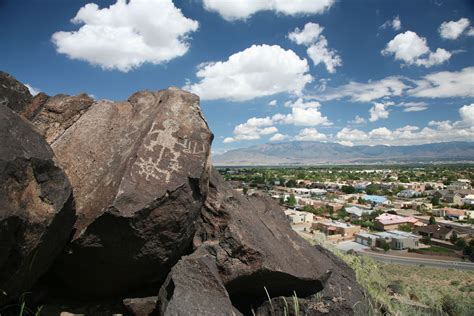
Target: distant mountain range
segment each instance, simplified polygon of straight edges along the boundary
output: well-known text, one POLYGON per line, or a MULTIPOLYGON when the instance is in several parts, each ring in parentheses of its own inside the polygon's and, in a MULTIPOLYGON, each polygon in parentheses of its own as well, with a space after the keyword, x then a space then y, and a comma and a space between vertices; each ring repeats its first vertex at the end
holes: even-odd
POLYGON ((358 164, 386 164, 411 163, 474 162, 474 142, 451 142, 404 146, 386 146, 382 145, 372 146, 356 146, 350 147, 335 143, 300 141, 258 145, 246 148, 231 150, 222 154, 213 156, 213 163, 218 166, 298 165, 358 164))

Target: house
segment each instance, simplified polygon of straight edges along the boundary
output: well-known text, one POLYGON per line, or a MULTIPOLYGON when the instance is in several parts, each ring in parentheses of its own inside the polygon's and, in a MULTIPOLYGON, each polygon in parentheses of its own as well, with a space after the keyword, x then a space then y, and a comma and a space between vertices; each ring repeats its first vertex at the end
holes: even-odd
POLYGON ((312 224, 312 229, 318 230, 329 236, 331 235, 335 235, 339 234, 343 237, 352 237, 359 232, 361 227, 357 225, 354 225, 333 220, 327 220, 323 221, 319 221, 312 224))
POLYGON ((406 189, 415 191, 416 192, 424 192, 425 190, 425 184, 423 183, 412 182, 410 183, 405 184, 406 189))
POLYGON ((453 228, 449 226, 438 224, 432 224, 434 225, 429 225, 415 228, 414 232, 422 236, 426 236, 430 238, 433 238, 443 240, 449 240, 453 232, 453 228))
POLYGON ((370 214, 376 210, 366 209, 360 208, 355 206, 351 206, 346 208, 346 212, 350 214, 352 220, 359 220, 362 216, 364 214, 370 214))
POLYGON ((404 225, 408 224, 412 227, 417 226, 421 226, 423 225, 420 221, 413 217, 405 217, 392 214, 385 213, 378 216, 375 220, 374 225, 376 229, 385 231, 398 229, 399 225, 404 225))
POLYGON ((433 216, 442 217, 446 217, 453 220, 464 220, 466 217, 466 211, 464 210, 452 208, 444 208, 440 209, 433 209, 432 214, 433 216))
POLYGON ((408 190, 403 190, 398 193, 397 196, 401 198, 410 198, 417 197, 421 196, 421 193, 411 189, 406 189, 408 190))
POLYGON ((355 235, 355 241, 360 244, 371 247, 376 247, 376 242, 379 237, 377 235, 365 232, 360 232, 356 234, 355 235))
POLYGON ((419 241, 421 240, 421 236, 415 235, 411 233, 395 230, 393 231, 376 233, 376 235, 380 237, 377 240, 377 246, 383 246, 384 243, 388 243, 391 249, 397 250, 410 249, 414 249, 419 248, 419 241))
POLYGON ((474 205, 474 194, 468 194, 470 195, 466 195, 462 200, 463 205, 467 205, 470 206, 474 205))
POLYGON ((362 199, 375 204, 390 204, 390 202, 387 198, 383 196, 373 195, 364 195, 362 198, 362 199))
POLYGON ((462 204, 462 196, 460 193, 450 190, 441 190, 434 193, 433 196, 437 198, 442 202, 451 204, 460 205, 462 204))
POLYGON ((314 214, 307 212, 298 211, 290 209, 286 209, 288 210, 285 210, 285 214, 292 224, 311 223, 312 223, 314 218, 314 214))
POLYGON ((388 244, 391 249, 397 250, 410 249, 414 249, 419 248, 419 242, 422 237, 406 232, 394 230, 394 231, 385 232, 369 233, 362 232, 355 235, 355 241, 360 244, 372 247, 383 247, 384 244, 388 244))
POLYGON ((467 179, 458 179, 458 180, 451 183, 447 188, 451 190, 463 190, 470 189, 471 187, 471 181, 467 179))

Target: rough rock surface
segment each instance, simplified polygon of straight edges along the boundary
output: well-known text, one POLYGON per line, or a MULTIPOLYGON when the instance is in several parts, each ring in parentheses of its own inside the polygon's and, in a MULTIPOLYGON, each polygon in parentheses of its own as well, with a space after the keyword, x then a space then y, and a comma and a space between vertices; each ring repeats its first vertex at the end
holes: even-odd
POLYGON ((159 293, 158 298, 157 308, 154 315, 201 315, 205 316, 222 315, 242 315, 232 305, 230 298, 220 278, 215 261, 214 257, 209 255, 192 255, 183 258, 173 267, 162 287, 159 293))
POLYGON ((127 102, 116 103, 108 101, 101 101, 93 105, 51 145, 73 186, 78 216, 76 235, 55 269, 60 278, 81 295, 102 297, 142 289, 163 281, 171 268, 181 256, 190 253, 194 231, 194 223, 198 217, 207 188, 208 161, 212 136, 200 110, 198 96, 174 88, 157 92, 142 92, 134 94, 127 102))
POLYGON ((152 297, 129 298, 123 300, 123 304, 129 313, 134 316, 147 316, 151 314, 154 310, 157 303, 158 296, 150 296, 152 297))
POLYGON ((295 291, 299 297, 310 297, 317 293, 331 298, 343 295, 345 299, 338 308, 342 310, 352 310, 353 305, 364 300, 363 292, 356 282, 354 273, 347 265, 323 248, 316 248, 311 246, 293 231, 280 208, 269 196, 244 196, 233 191, 214 170, 210 179, 210 187, 205 206, 202 211, 199 227, 194 239, 194 245, 198 250, 203 249, 215 257, 219 272, 234 305, 244 313, 249 313, 251 307, 255 308, 267 300, 264 287, 274 296, 291 296, 295 291))
POLYGON ((50 145, 55 141, 84 114, 87 109, 93 104, 94 100, 84 93, 76 96, 72 96, 60 94, 52 97, 48 97, 43 94, 38 94, 26 108, 22 113, 22 115, 29 119, 42 134, 50 145))
POLYGON ((7 297, 0 295, 0 303, 16 297, 30 289, 38 278, 46 271, 54 259, 60 252, 69 238, 75 219, 71 187, 65 175, 53 160, 53 153, 43 138, 34 130, 33 126, 7 107, 0 106, 0 137, 1 141, 0 150, 0 289, 7 293, 7 297))
MULTIPOLYGON (((355 306, 365 306, 363 293, 351 269, 327 250, 309 245, 294 232, 279 205, 267 196, 244 196, 233 190, 210 165, 210 148, 213 136, 201 114, 198 96, 173 88, 157 92, 138 92, 124 102, 94 101, 84 94, 75 97, 38 95, 21 109, 21 114, 32 122, 50 143, 58 162, 71 182, 78 217, 70 241, 37 287, 43 291, 53 293, 42 303, 51 310, 85 313, 89 315, 103 315, 110 311, 119 312, 127 310, 133 314, 147 314, 154 303, 152 296, 157 295, 153 314, 162 315, 248 315, 254 312, 260 316, 287 308, 280 297, 287 297, 288 303, 296 292, 302 314, 353 315, 355 306), (273 297, 270 307, 265 289, 273 297)), ((14 237, 12 230, 18 230, 15 223, 5 223, 0 233, 0 248, 14 237)), ((14 179, 33 179, 35 165, 27 159, 31 166, 13 165, 12 172, 16 175, 27 169, 32 171, 26 176, 14 179)), ((65 203, 64 196, 50 193, 53 198, 40 199, 42 203, 59 207, 65 203)), ((26 136, 17 140, 23 146, 35 146, 38 133, 30 139, 26 136)), ((35 189, 50 178, 41 175, 33 185, 35 189)), ((50 230, 61 236, 65 231, 51 223, 50 230)), ((35 265, 35 275, 40 275, 45 268, 35 265)), ((20 204, 4 199, 10 209, 20 204)), ((36 189, 20 196, 37 196, 36 189)), ((38 199, 32 198, 33 204, 43 206, 38 199)), ((48 184, 48 191, 57 187, 48 184)), ((0 176, 6 173, 0 168, 0 176)), ((7 148, 6 153, 15 152, 7 148)), ((54 246, 61 248, 61 242, 54 246)))
POLYGON ((31 100, 32 96, 30 93, 28 88, 10 75, 4 72, 0 71, 0 106, 6 106, 10 108, 17 113, 21 113, 31 100))

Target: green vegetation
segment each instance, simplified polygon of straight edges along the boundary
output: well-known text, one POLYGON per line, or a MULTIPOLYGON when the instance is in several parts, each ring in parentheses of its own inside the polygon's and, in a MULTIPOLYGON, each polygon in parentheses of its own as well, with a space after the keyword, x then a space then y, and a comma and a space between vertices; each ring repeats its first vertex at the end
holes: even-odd
MULTIPOLYGON (((404 166, 397 165, 393 166, 389 165, 365 166, 329 166, 307 167, 279 167, 217 168, 224 176, 226 180, 235 180, 244 182, 248 184, 269 184, 274 185, 277 181, 281 186, 294 187, 304 186, 304 184, 299 184, 296 180, 309 180, 313 182, 327 182, 358 180, 362 180, 370 182, 393 182, 395 178, 401 183, 413 181, 414 182, 434 182, 441 181, 448 184, 457 179, 462 178, 469 179, 474 182, 474 167, 470 165, 456 164, 458 165, 422 165, 412 166, 408 165, 404 166)), ((390 191, 386 191, 376 186, 368 187, 371 193, 391 195, 399 192, 401 188, 395 187, 390 191)), ((350 187, 345 189, 352 191, 350 187)))
POLYGON ((340 257, 354 269, 358 281, 373 301, 374 308, 387 310, 387 314, 396 315, 454 315, 459 316, 470 315, 474 308, 474 272, 449 269, 443 269, 380 263, 368 257, 351 255, 336 251, 336 254, 340 257))
POLYGON ((428 248, 421 248, 417 250, 422 251, 431 252, 440 253, 454 253, 454 251, 450 249, 436 246, 431 246, 428 248))

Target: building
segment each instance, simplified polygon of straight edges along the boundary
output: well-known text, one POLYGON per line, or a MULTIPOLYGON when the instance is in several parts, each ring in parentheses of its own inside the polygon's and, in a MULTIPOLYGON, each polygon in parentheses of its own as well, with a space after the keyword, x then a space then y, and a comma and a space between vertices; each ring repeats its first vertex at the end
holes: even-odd
POLYGON ((366 209, 361 208, 354 206, 353 206, 345 208, 346 212, 350 214, 352 220, 359 220, 362 216, 364 214, 370 214, 376 210, 366 209))
POLYGON ((364 200, 372 203, 379 204, 390 204, 390 202, 387 198, 383 196, 373 195, 365 195, 361 198, 364 200))
POLYGON ((392 214, 385 213, 380 215, 376 218, 374 223, 376 229, 385 231, 390 230, 395 230, 399 228, 399 225, 410 225, 411 227, 418 226, 422 226, 423 224, 413 217, 405 217, 392 214))
POLYGON ((411 189, 405 189, 407 190, 403 190, 398 193, 397 196, 401 198, 412 198, 421 196, 421 193, 411 189))
POLYGON ((453 228, 449 226, 438 224, 432 224, 434 225, 429 225, 415 228, 414 232, 419 235, 442 240, 449 240, 453 233, 453 228))
POLYGON ((442 202, 451 204, 460 205, 462 204, 462 196, 459 192, 455 192, 451 190, 441 190, 434 193, 433 196, 438 198, 442 202))
POLYGON ((463 220, 467 217, 466 212, 466 210, 451 208, 446 208, 437 209, 433 209, 432 214, 433 216, 442 217, 446 217, 452 220, 463 220))
POLYGON ((458 180, 453 182, 449 185, 447 187, 448 189, 453 190, 463 190, 470 189, 471 187, 471 181, 467 179, 458 179, 458 180))
POLYGON ((379 237, 375 234, 368 233, 364 232, 360 232, 356 234, 355 235, 355 241, 360 244, 371 247, 376 247, 376 242, 379 237))
POLYGON ((424 183, 411 182, 404 185, 405 188, 409 190, 413 190, 417 192, 424 192, 426 187, 424 183))
POLYGON ((319 221, 312 224, 312 229, 320 231, 329 236, 334 235, 340 235, 344 238, 354 237, 353 236, 360 231, 360 226, 356 225, 352 225, 348 223, 345 223, 333 220, 327 220, 323 221, 319 221))
POLYGON ((371 247, 378 247, 382 248, 384 244, 388 244, 391 249, 397 250, 410 249, 414 249, 419 248, 419 242, 422 237, 406 232, 394 230, 394 231, 385 232, 369 233, 362 232, 355 235, 355 241, 363 245, 371 247))
POLYGON ((314 214, 307 212, 298 211, 289 209, 287 209, 286 211, 285 209, 285 214, 292 224, 311 223, 312 223, 314 218, 314 214))
POLYGON ((474 205, 474 194, 468 194, 470 195, 466 195, 462 200, 463 205, 467 205, 470 206, 474 205))
POLYGON ((382 247, 383 243, 388 243, 391 249, 398 250, 411 249, 415 249, 419 248, 419 243, 422 236, 415 235, 411 233, 401 231, 393 230, 395 231, 375 233, 380 237, 377 241, 377 246, 381 245, 382 247))

